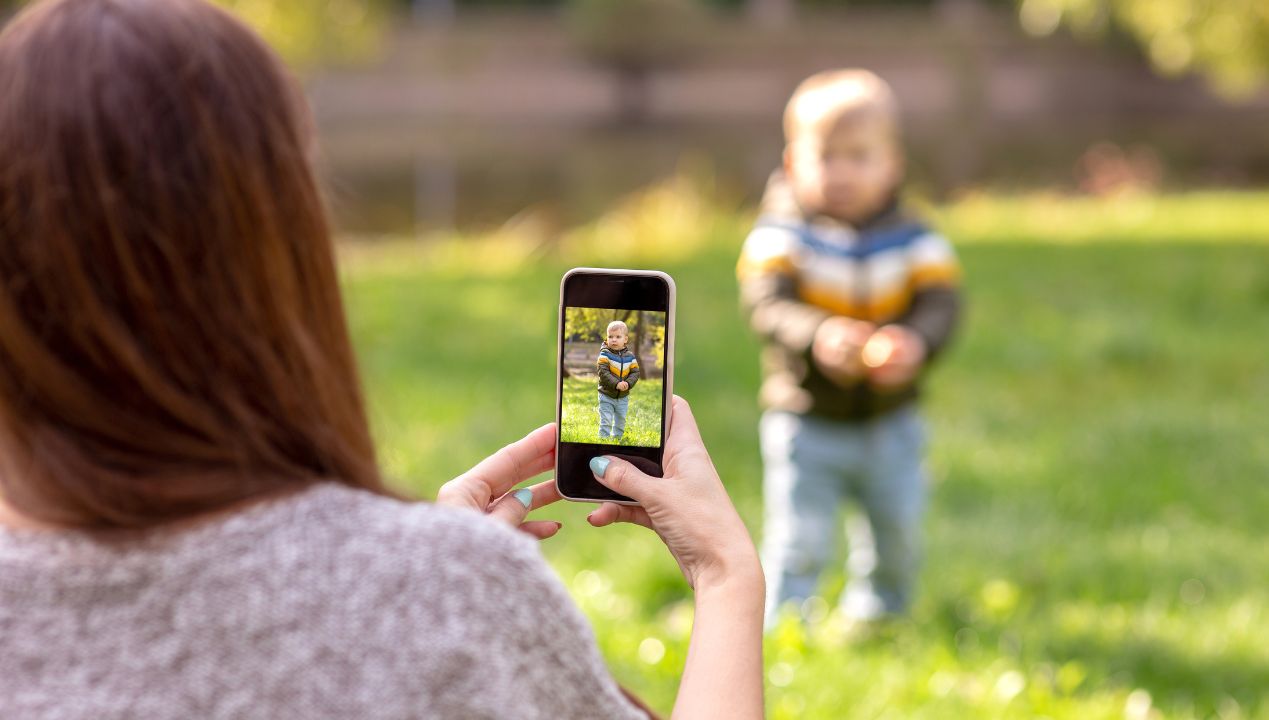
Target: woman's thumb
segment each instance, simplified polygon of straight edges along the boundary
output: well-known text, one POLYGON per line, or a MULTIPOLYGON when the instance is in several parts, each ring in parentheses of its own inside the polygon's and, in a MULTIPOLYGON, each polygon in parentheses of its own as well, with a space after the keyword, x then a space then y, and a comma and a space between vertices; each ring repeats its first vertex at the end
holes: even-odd
POLYGON ((594 457, 590 462, 590 468, 598 481, 605 486, 616 492, 636 500, 640 500, 648 477, 628 462, 609 456, 594 457))

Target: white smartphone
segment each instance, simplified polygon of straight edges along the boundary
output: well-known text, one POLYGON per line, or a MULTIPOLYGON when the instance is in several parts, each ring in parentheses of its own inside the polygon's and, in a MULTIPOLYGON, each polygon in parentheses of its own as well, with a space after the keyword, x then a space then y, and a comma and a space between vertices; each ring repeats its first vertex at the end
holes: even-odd
POLYGON ((670 419, 673 373, 675 310, 675 283, 665 272, 575 267, 566 273, 561 280, 558 333, 556 483, 562 497, 573 501, 636 504, 633 500, 610 490, 595 479, 588 464, 599 455, 620 456, 651 476, 663 476, 662 457, 670 419))

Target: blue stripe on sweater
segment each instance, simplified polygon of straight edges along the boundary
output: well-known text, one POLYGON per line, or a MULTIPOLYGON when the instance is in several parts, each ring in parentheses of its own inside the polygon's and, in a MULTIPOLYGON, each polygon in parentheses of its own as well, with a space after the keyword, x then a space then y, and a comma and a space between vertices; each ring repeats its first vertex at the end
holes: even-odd
POLYGON ((612 362, 629 364, 634 362, 636 358, 632 354, 626 357, 630 359, 623 359, 622 357, 607 350, 603 350, 600 354, 601 356, 606 357, 612 362))
POLYGON ((885 230, 859 233, 859 243, 853 247, 844 247, 826 242, 816 237, 814 231, 806 225, 770 219, 760 218, 757 227, 770 227, 795 233, 802 244, 817 252, 855 260, 859 260, 884 251, 909 245, 915 240, 929 231, 921 224, 907 224, 885 230))

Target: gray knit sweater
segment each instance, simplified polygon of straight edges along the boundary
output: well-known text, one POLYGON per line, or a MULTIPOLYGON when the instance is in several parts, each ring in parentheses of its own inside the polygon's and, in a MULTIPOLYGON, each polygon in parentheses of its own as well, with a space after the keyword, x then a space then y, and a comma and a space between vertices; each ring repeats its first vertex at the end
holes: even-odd
POLYGON ((333 483, 325 483, 175 532, 151 533, 125 544, 109 543, 82 533, 0 528, 0 719, 208 718, 644 718, 621 694, 603 662, 588 624, 530 537, 473 512, 400 502, 333 483))

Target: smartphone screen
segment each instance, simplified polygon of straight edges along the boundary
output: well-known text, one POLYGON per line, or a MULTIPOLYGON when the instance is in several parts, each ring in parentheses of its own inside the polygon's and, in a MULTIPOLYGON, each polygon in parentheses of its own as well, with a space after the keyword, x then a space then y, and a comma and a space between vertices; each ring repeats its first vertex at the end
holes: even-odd
POLYGON ((597 482, 588 466, 592 458, 606 454, 624 459, 651 476, 663 476, 662 459, 672 381, 674 285, 670 276, 659 272, 577 268, 566 273, 561 284, 557 377, 557 421, 558 425, 556 479, 561 495, 571 500, 634 502, 597 482))

